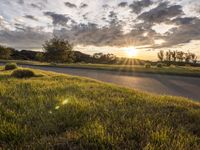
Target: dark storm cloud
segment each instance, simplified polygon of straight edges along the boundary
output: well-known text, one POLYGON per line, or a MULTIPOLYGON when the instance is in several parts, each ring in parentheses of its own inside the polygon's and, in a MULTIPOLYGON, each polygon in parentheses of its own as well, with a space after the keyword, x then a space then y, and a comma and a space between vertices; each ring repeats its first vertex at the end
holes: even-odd
POLYGON ((154 42, 152 37, 155 32, 149 30, 149 34, 151 34, 151 36, 146 36, 146 38, 143 34, 147 31, 145 30, 140 28, 136 29, 133 29, 130 33, 126 34, 125 35, 122 31, 122 26, 118 25, 115 26, 112 24, 109 25, 111 26, 99 28, 97 24, 90 23, 88 24, 79 24, 75 26, 73 26, 71 30, 66 29, 58 30, 54 30, 54 34, 70 40, 71 41, 75 44, 91 45, 102 46, 106 46, 104 45, 111 46, 126 46, 131 44, 135 46, 146 44, 151 44, 154 42))
POLYGON ((84 8, 88 7, 88 4, 82 3, 81 2, 80 8, 84 8))
POLYGON ((80 24, 75 26, 70 30, 64 29, 60 30, 56 30, 55 29, 54 34, 61 36, 61 37, 70 39, 73 43, 77 44, 90 45, 102 46, 109 45, 113 45, 117 44, 116 39, 123 34, 121 32, 117 27, 109 28, 104 27, 102 28, 98 28, 96 24, 95 24, 90 23, 86 25, 84 24, 80 24))
MULTIPOLYGON (((107 21, 110 25, 115 26, 117 26, 119 24, 120 20, 118 18, 118 14, 116 12, 112 11, 110 11, 108 16, 109 18, 109 20, 107 21)), ((102 19, 104 19, 103 17, 102 19)))
POLYGON ((27 27, 26 28, 23 24, 17 23, 15 23, 16 32, 17 31, 25 31, 27 27))
POLYGON ((65 2, 65 5, 70 8, 76 8, 78 7, 74 4, 69 2, 65 2))
POLYGON ((151 9, 150 11, 145 12, 138 16, 138 19, 145 20, 143 21, 157 23, 165 22, 170 19, 174 17, 176 17, 184 14, 184 12, 182 10, 182 6, 178 5, 174 5, 170 6, 167 2, 165 2, 160 4, 155 8, 151 9))
POLYGON ((117 13, 113 12, 115 11, 110 11, 109 16, 111 18, 116 18, 117 17, 117 13))
POLYGON ((160 46, 165 47, 169 47, 174 46, 179 44, 188 43, 192 41, 193 40, 200 40, 200 19, 196 18, 179 18, 175 20, 179 20, 184 20, 180 25, 180 22, 178 21, 178 27, 174 28, 164 36, 163 37, 163 38, 166 42, 162 45, 160 46))
POLYGON ((138 1, 133 1, 133 3, 128 6, 133 10, 131 11, 137 14, 140 13, 143 9, 153 4, 154 3, 150 0, 142 0, 138 1))
POLYGON ((165 23, 171 25, 175 25, 177 26, 171 29, 170 30, 170 31, 163 35, 153 35, 152 38, 161 39, 162 39, 166 42, 160 45, 152 45, 152 48, 159 48, 176 46, 177 45, 191 42, 193 40, 200 40, 200 19, 195 17, 183 17, 184 13, 182 9, 182 6, 178 5, 170 5, 170 4, 166 2, 161 2, 157 7, 145 12, 138 16, 138 20, 139 19, 143 20, 147 27, 146 31, 148 27, 150 30, 154 24, 165 23))
POLYGON ((107 4, 102 5, 103 8, 105 9, 111 7, 107 4))
POLYGON ((18 2, 21 6, 22 5, 24 4, 24 0, 18 0, 18 2))
POLYGON ((37 21, 39 20, 35 17, 31 15, 26 15, 23 17, 36 21, 37 21))
POLYGON ((126 2, 122 2, 118 4, 118 7, 125 7, 129 4, 126 2))
POLYGON ((44 12, 44 15, 51 17, 53 22, 53 25, 63 25, 63 26, 67 24, 69 20, 70 21, 74 22, 71 18, 67 16, 62 14, 58 14, 53 12, 44 12))
POLYGON ((176 24, 177 25, 189 25, 195 23, 198 19, 199 18, 191 17, 179 17, 181 18, 176 18, 171 21, 171 22, 176 24))
POLYGON ((50 33, 44 32, 39 29, 34 28, 26 27, 21 26, 22 29, 20 30, 11 31, 9 30, 0 30, 0 40, 3 45, 4 43, 12 47, 18 48, 20 49, 37 48, 43 44, 43 42, 50 38, 51 38, 52 34, 50 33))

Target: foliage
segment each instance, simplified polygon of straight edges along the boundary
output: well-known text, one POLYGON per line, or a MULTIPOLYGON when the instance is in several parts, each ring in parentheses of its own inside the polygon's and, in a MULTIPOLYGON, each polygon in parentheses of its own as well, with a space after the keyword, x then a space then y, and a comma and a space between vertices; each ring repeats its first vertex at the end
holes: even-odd
POLYGON ((160 68, 164 67, 163 66, 163 64, 161 63, 157 63, 157 67, 160 68))
POLYGON ((53 38, 48 41, 47 40, 43 46, 44 51, 45 49, 46 54, 45 54, 48 61, 59 62, 73 62, 74 58, 73 57, 73 46, 66 40, 55 37, 53 38))
POLYGON ((164 59, 164 51, 159 51, 161 52, 157 52, 159 53, 157 54, 160 61, 162 62, 164 59))
POLYGON ((110 53, 106 54, 100 53, 95 53, 93 56, 93 57, 96 61, 94 62, 98 63, 102 62, 101 63, 113 64, 117 62, 117 57, 113 54, 108 54, 110 53))
POLYGON ((151 68, 151 64, 150 63, 146 63, 145 66, 145 68, 151 68))
POLYGON ((45 72, 33 71, 37 73, 43 73, 44 77, 32 78, 28 80, 21 80, 9 77, 11 72, 9 71, 0 71, 0 97, 1 101, 0 110, 0 144, 2 149, 178 149, 196 150, 200 148, 200 116, 200 104, 180 97, 157 96, 129 89, 118 87, 113 85, 77 77, 45 72))
POLYGON ((15 63, 7 63, 5 66, 5 70, 13 70, 17 68, 17 64, 15 63))
POLYGON ((11 50, 8 48, 1 45, 0 46, 0 59, 9 59, 11 54, 11 50))
POLYGON ((159 59, 162 62, 165 58, 165 61, 170 62, 182 62, 184 61, 186 63, 191 63, 196 64, 197 62, 197 58, 196 54, 192 53, 189 52, 185 53, 182 51, 174 51, 168 50, 170 51, 166 51, 164 54, 164 51, 161 51, 157 54, 159 59))
POLYGON ((44 61, 44 54, 42 53, 38 53, 35 55, 35 59, 38 61, 44 61))
POLYGON ((18 69, 14 71, 12 71, 14 72, 10 75, 16 78, 28 78, 36 76, 35 75, 35 74, 32 70, 26 69, 18 69))

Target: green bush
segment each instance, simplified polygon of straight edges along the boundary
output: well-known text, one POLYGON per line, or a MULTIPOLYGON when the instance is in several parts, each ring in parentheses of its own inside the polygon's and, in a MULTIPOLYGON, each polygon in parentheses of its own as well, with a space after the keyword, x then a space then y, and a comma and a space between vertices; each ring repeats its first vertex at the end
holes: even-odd
POLYGON ((158 63, 157 66, 158 68, 162 68, 164 65, 162 63, 158 63))
POLYGON ((13 70, 17 68, 17 64, 15 63, 7 63, 5 66, 5 70, 13 70))
POLYGON ((145 68, 151 68, 151 64, 150 63, 146 63, 145 66, 145 68))
POLYGON ((28 78, 36 76, 35 75, 35 74, 32 70, 26 69, 20 69, 13 71, 14 72, 10 75, 17 78, 28 78))

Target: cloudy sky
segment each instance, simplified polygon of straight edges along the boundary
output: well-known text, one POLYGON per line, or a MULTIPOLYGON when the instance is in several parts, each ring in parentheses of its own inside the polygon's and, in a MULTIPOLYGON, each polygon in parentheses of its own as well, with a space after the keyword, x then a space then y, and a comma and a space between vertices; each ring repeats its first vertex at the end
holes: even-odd
POLYGON ((119 56, 128 56, 126 52, 132 49, 136 49, 138 54, 135 57, 146 59, 156 59, 156 52, 161 49, 167 50, 169 49, 189 51, 194 52, 200 56, 200 0, 116 0, 44 0, 0 0, 0 44, 13 47, 17 49, 22 49, 41 50, 43 42, 55 35, 68 39, 74 44, 76 50, 79 50, 88 53, 102 52, 107 53, 113 53, 119 56))

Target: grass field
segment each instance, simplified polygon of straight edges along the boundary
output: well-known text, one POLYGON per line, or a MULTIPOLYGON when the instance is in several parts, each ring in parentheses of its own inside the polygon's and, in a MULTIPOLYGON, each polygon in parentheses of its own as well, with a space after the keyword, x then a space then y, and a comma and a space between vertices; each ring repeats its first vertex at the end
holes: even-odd
POLYGON ((33 70, 39 76, 27 79, 17 79, 10 76, 12 71, 5 71, 0 67, 0 148, 7 149, 80 149, 142 149, 151 150, 158 149, 195 150, 200 149, 200 103, 190 100, 178 97, 162 96, 158 96, 108 84, 89 79, 41 71, 33 70))
POLYGON ((182 66, 175 66, 165 67, 159 68, 155 66, 153 66, 150 68, 145 68, 145 66, 139 65, 118 65, 100 64, 84 64, 80 63, 68 64, 61 64, 49 63, 33 61, 28 61, 10 60, 0 60, 0 62, 5 62, 3 63, 10 62, 15 62, 19 64, 31 65, 40 66, 47 66, 60 67, 64 67, 88 69, 107 70, 115 71, 132 72, 150 73, 157 74, 163 74, 176 75, 187 76, 200 77, 200 67, 182 66))

